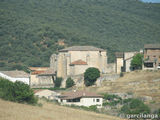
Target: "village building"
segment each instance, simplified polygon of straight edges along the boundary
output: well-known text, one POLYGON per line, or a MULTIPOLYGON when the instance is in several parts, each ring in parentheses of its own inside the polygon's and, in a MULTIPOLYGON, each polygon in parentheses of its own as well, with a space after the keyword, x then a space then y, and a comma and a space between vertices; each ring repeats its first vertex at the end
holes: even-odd
POLYGON ((107 71, 107 54, 106 50, 99 48, 98 48, 91 46, 73 46, 68 48, 67 48, 60 50, 59 49, 59 54, 53 54, 50 59, 50 68, 53 68, 55 73, 57 73, 57 77, 67 78, 69 76, 74 76, 79 75, 84 73, 86 69, 90 67, 94 67, 99 69, 101 73, 106 73, 107 71))
POLYGON ((95 105, 99 108, 101 108, 103 103, 103 99, 102 96, 97 94, 85 91, 71 91, 73 92, 68 92, 63 94, 59 96, 59 100, 58 101, 63 105, 74 105, 81 106, 85 106, 89 107, 90 106, 95 105))
POLYGON ((30 77, 29 74, 23 71, 14 70, 12 71, 0 71, 0 77, 7 79, 13 82, 19 81, 24 82, 24 83, 29 85, 30 81, 30 77))
POLYGON ((144 69, 142 70, 155 70, 160 69, 160 44, 147 44, 145 45, 144 46, 144 63, 142 68, 144 69))
POLYGON ((30 87, 33 88, 47 88, 54 87, 54 82, 56 74, 55 75, 54 70, 48 67, 29 67, 30 71, 30 87))
POLYGON ((122 72, 130 72, 132 70, 131 66, 131 62, 133 58, 138 52, 116 52, 115 54, 116 58, 116 62, 115 69, 116 73, 119 74, 122 72))
POLYGON ((57 93, 57 92, 46 89, 44 90, 40 89, 42 90, 34 90, 34 95, 40 98, 44 98, 43 97, 50 100, 58 100, 58 95, 59 97, 60 93, 57 93))

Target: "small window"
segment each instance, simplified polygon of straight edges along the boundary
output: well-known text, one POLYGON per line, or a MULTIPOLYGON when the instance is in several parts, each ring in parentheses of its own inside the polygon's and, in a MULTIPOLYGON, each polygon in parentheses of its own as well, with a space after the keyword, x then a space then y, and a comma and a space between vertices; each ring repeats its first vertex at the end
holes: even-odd
POLYGON ((62 102, 63 102, 62 98, 61 101, 62 102))
POLYGON ((96 98, 96 102, 99 102, 101 100, 97 99, 96 98))
POLYGON ((93 99, 93 102, 95 102, 95 99, 93 99))

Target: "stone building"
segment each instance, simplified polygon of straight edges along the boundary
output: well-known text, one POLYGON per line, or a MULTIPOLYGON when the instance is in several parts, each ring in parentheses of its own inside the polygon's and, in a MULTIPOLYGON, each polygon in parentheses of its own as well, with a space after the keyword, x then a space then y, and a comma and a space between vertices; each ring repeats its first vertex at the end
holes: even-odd
POLYGON ((145 45, 144 46, 144 59, 143 70, 150 69, 151 70, 155 70, 160 69, 160 44, 147 44, 145 45))
POLYGON ((54 87, 54 83, 55 77, 56 76, 53 69, 46 67, 29 67, 30 71, 30 86, 33 88, 45 88, 54 87))
POLYGON ((131 70, 131 69, 130 65, 133 58, 133 56, 134 56, 139 52, 116 52, 115 54, 116 58, 116 62, 115 69, 117 70, 115 70, 117 74, 121 73, 122 72, 130 72, 131 70))
POLYGON ((50 58, 50 68, 54 69, 54 72, 57 73, 57 77, 67 78, 69 76, 73 76, 83 74, 87 68, 92 67, 98 68, 99 69, 101 73, 106 73, 107 65, 107 54, 106 50, 99 48, 98 48, 91 46, 75 46, 67 48, 60 50, 59 49, 59 54, 53 54, 50 58))

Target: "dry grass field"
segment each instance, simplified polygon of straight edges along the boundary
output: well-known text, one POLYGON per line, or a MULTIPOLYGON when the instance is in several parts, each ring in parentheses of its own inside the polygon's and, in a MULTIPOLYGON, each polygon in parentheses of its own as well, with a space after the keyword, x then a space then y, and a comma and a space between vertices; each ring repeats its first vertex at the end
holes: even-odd
POLYGON ((42 107, 26 105, 24 104, 15 103, 6 101, 0 99, 0 120, 124 120, 119 118, 118 118, 101 114, 96 114, 98 113, 91 112, 75 109, 70 108, 62 106, 59 106, 52 103, 44 102, 42 107))
POLYGON ((120 78, 115 81, 107 81, 103 82, 101 87, 93 87, 85 88, 91 91, 96 91, 98 93, 106 93, 104 92, 113 93, 115 92, 120 93, 124 93, 122 92, 129 93, 134 93, 135 95, 142 96, 150 96, 154 99, 153 100, 160 102, 160 71, 133 71, 135 72, 125 73, 123 77, 120 78))

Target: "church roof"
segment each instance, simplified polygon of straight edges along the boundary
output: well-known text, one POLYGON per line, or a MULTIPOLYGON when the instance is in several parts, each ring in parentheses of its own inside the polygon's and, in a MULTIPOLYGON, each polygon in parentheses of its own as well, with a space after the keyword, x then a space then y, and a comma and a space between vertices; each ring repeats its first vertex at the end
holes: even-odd
POLYGON ((104 49, 93 47, 95 46, 73 46, 71 47, 66 48, 64 49, 58 51, 60 52, 73 51, 106 51, 104 49))
POLYGON ((87 65, 87 62, 84 61, 80 59, 80 60, 75 61, 70 64, 71 65, 87 65))

